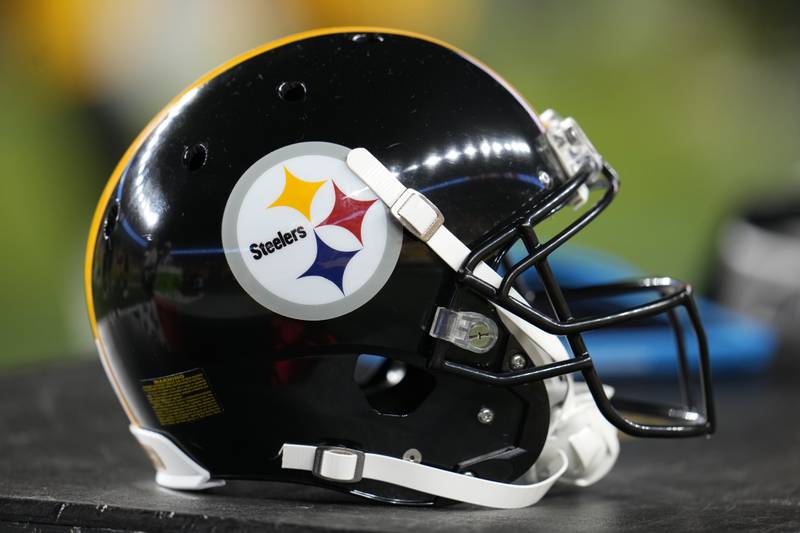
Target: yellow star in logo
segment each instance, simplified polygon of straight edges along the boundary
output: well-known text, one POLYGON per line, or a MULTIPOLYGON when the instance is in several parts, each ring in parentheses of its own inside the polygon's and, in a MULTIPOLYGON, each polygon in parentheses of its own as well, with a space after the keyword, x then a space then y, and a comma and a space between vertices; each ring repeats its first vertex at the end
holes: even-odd
POLYGON ((310 221, 310 211, 313 198, 319 188, 328 181, 309 182, 299 179, 284 166, 285 180, 284 188, 281 194, 268 208, 280 206, 285 206, 293 208, 300 212, 310 221))

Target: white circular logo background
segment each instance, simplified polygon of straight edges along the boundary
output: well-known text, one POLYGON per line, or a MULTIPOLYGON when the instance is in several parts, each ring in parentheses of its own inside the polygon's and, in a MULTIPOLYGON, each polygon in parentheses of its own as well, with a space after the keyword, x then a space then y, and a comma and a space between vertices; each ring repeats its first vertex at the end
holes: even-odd
POLYGON ((244 173, 232 190, 223 215, 222 239, 228 264, 237 280, 247 293, 262 305, 282 315, 304 320, 325 320, 349 313, 369 301, 385 284, 396 265, 402 245, 402 230, 379 199, 347 166, 345 160, 350 149, 336 144, 321 142, 303 142, 281 148, 261 158, 244 173))

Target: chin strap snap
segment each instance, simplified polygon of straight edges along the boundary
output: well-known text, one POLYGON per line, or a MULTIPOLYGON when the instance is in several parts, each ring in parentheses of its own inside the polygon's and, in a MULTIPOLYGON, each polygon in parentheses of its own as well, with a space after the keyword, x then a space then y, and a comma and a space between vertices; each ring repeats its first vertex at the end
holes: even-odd
POLYGON ((555 447, 543 453, 529 475, 529 484, 511 484, 496 482, 445 470, 397 458, 340 447, 285 444, 282 448, 282 468, 307 471, 326 481, 345 484, 358 482, 362 479, 375 480, 445 498, 488 507, 501 508, 519 508, 536 504, 568 468, 567 456, 555 447))

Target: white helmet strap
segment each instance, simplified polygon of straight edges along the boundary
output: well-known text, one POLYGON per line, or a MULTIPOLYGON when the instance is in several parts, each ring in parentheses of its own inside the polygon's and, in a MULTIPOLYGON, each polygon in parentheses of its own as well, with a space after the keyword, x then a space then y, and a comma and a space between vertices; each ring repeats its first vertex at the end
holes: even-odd
POLYGON ((535 482, 527 484, 507 484, 449 471, 389 456, 336 447, 285 444, 282 449, 282 468, 307 471, 325 480, 346 484, 368 479, 379 481, 433 495, 468 503, 497 508, 518 508, 532 505, 539 501, 555 482, 567 470, 568 462, 564 453, 556 449, 550 450, 537 461, 535 482))

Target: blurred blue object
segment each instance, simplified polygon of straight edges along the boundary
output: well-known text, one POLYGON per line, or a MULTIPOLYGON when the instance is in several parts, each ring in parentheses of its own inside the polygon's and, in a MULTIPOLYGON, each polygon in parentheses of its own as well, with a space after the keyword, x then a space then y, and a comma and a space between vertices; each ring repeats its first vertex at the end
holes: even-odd
MULTIPOLYGON (((676 345, 675 336, 666 319, 662 317, 642 324, 602 329, 586 333, 583 336, 599 371, 606 377, 645 377, 673 375, 676 368, 676 345)), ((713 372, 715 377, 762 373, 768 368, 777 346, 777 335, 770 327, 701 297, 695 297, 708 340, 713 372)), ((573 288, 604 284, 641 277, 642 273, 630 264, 616 257, 594 250, 576 246, 566 246, 550 257, 549 262, 561 286, 573 288)), ((608 298, 594 298, 591 304, 595 309, 623 308, 640 302, 648 296, 625 296, 608 298)), ((523 275, 523 281, 529 290, 540 291, 541 287, 535 270, 531 269, 523 275)), ((525 252, 518 243, 507 256, 513 261, 520 259, 525 252)), ((697 355, 690 350, 689 358, 696 367, 697 355)))

